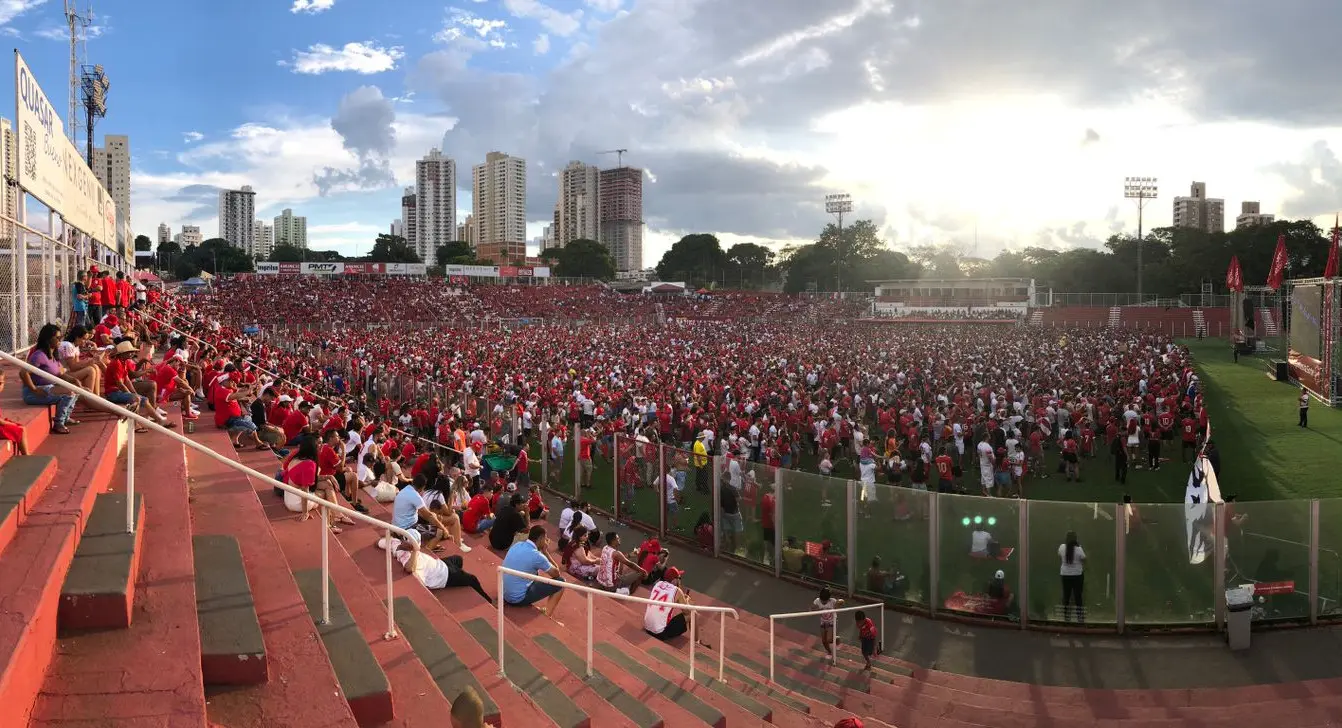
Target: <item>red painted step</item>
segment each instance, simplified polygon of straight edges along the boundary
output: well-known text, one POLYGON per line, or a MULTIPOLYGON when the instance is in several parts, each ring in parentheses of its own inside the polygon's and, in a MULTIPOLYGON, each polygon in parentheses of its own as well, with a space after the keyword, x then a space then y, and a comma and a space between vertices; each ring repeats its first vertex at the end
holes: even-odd
MULTIPOLYGON (((138 435, 136 489, 144 501, 145 526, 134 601, 134 617, 128 629, 84 633, 60 639, 29 727, 128 724, 204 728, 206 708, 200 665, 200 646, 196 627, 195 592, 183 445, 162 436, 138 435)), ((125 492, 124 469, 117 469, 111 490, 125 492)))
MULTIPOLYGON (((229 535, 238 540, 267 650, 269 680, 265 684, 239 688, 209 688, 207 719, 230 728, 356 726, 355 719, 342 697, 328 657, 248 477, 203 454, 188 449, 186 457, 191 503, 192 533, 229 535)), ((234 451, 226 434, 206 424, 189 438, 226 455, 234 451)))
MULTIPOLYGON (((364 710, 395 716, 391 724, 410 726, 433 724, 450 711, 450 703, 444 699, 405 639, 386 640, 385 583, 378 592, 368 582, 333 533, 329 538, 328 549, 331 578, 387 678, 391 694, 376 701, 363 700, 356 716, 362 724, 370 724, 371 718, 361 717, 364 710)), ((281 498, 274 494, 271 485, 255 480, 253 485, 285 560, 293 571, 320 568, 322 528, 320 516, 314 513, 312 520, 299 522, 299 515, 288 511, 281 498)), ((252 451, 239 455, 242 461, 261 471, 275 467, 276 459, 269 454, 252 451)))
POLYGON ((96 495, 108 487, 116 457, 116 420, 106 416, 85 421, 69 435, 45 442, 36 453, 58 457, 57 472, 50 486, 42 493, 0 557, 0 669, 0 706, 17 725, 26 725, 52 659, 55 643, 60 589, 96 495))

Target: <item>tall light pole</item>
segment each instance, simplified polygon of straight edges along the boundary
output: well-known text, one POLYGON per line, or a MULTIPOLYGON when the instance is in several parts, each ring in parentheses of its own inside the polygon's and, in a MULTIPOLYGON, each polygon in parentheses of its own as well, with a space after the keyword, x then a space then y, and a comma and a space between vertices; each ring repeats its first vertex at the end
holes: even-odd
POLYGON ((837 216, 838 234, 836 245, 836 286, 838 291, 842 292, 841 272, 845 257, 844 242, 842 237, 843 229, 843 214, 852 212, 853 208, 851 197, 847 192, 825 195, 825 208, 826 212, 837 216))
POLYGON ((1143 288, 1143 269, 1142 258, 1143 236, 1143 210, 1147 201, 1155 199, 1158 194, 1157 178, 1153 177, 1126 177, 1124 184, 1124 197, 1136 201, 1138 212, 1137 259, 1137 291, 1139 304, 1142 300, 1143 288))

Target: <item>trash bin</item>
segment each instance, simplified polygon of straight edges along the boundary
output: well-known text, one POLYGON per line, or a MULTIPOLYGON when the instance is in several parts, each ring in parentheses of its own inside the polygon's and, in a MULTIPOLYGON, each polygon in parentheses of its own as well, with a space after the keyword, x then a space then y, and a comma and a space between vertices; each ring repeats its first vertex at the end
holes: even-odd
POLYGON ((1231 650, 1241 650, 1248 649, 1250 645, 1253 598, 1253 585, 1245 585, 1225 590, 1225 594, 1227 614, 1226 627, 1228 644, 1231 650))

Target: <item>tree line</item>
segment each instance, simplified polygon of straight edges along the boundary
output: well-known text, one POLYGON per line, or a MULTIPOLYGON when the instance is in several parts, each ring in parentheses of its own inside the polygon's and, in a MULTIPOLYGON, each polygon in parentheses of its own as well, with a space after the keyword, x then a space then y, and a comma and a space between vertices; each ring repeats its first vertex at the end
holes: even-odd
MULTIPOLYGON (((660 280, 683 281, 695 287, 756 288, 788 291, 871 291, 874 281, 924 278, 943 279, 994 277, 1033 278, 1039 286, 1062 292, 1093 293, 1128 292, 1137 290, 1138 239, 1134 235, 1114 234, 1100 248, 1076 247, 1064 249, 1036 246, 1004 251, 992 258, 974 257, 953 244, 922 244, 898 252, 888 245, 872 220, 859 220, 841 229, 829 223, 814 243, 784 247, 778 251, 753 243, 736 244, 724 250, 715 235, 699 233, 683 236, 663 257, 655 269, 660 280)), ((1203 281, 1210 281, 1217 292, 1226 293, 1225 276, 1232 256, 1238 256, 1246 285, 1265 283, 1277 241, 1284 236, 1288 252, 1287 278, 1322 276, 1334 232, 1322 230, 1310 220, 1286 220, 1216 233, 1190 228, 1162 227, 1149 231, 1141 244, 1143 292, 1164 298, 1200 291, 1203 281)))

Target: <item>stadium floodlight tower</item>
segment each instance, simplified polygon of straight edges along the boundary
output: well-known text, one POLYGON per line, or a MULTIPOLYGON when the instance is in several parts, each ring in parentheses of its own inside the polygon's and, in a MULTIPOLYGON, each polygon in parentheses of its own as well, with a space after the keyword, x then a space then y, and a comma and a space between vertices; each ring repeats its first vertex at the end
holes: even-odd
POLYGON ((843 238, 843 217, 845 213, 851 213, 853 209, 851 195, 847 193, 836 193, 825 195, 825 209, 827 213, 836 215, 837 219, 838 233, 836 244, 836 249, 838 253, 836 257, 836 290, 842 293, 841 271, 847 253, 843 238))
POLYGON ((87 139, 87 163, 91 169, 93 166, 94 130, 96 119, 105 117, 107 110, 106 99, 110 86, 102 65, 86 65, 82 67, 81 82, 81 92, 85 114, 87 139))
POLYGON ((1155 199, 1158 194, 1157 178, 1153 177, 1126 177, 1124 184, 1124 198, 1135 200, 1138 211, 1137 258, 1137 287, 1138 301, 1140 304, 1143 294, 1143 267, 1142 258, 1143 236, 1143 210, 1147 201, 1155 199))

